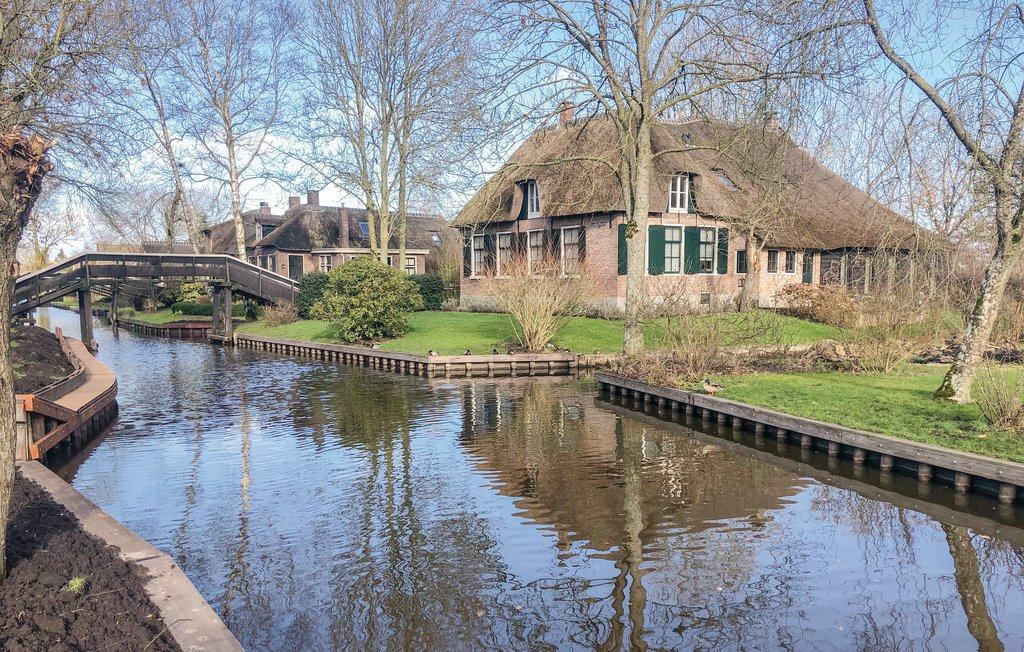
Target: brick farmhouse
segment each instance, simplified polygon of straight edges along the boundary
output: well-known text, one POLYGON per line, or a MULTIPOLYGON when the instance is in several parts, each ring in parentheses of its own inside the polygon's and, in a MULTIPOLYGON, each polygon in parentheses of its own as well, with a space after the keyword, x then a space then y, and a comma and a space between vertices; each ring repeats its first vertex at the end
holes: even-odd
MULTIPOLYGON (((725 305, 734 301, 750 278, 759 305, 775 306, 777 292, 788 283, 842 283, 855 292, 872 288, 871 253, 880 250, 895 252, 896 263, 910 259, 905 254, 931 235, 884 206, 821 164, 774 126, 744 127, 701 120, 656 123, 652 136, 655 163, 650 185, 650 213, 645 248, 647 255, 645 290, 650 297, 684 296, 694 304, 725 305)), ((626 217, 615 167, 619 151, 616 131, 606 119, 568 120, 530 136, 457 215, 452 225, 462 230, 465 245, 461 295, 464 309, 482 309, 491 305, 482 277, 502 274, 502 262, 518 254, 531 259, 550 255, 560 260, 564 274, 582 268, 595 279, 595 306, 614 313, 624 308, 626 260, 626 217)))

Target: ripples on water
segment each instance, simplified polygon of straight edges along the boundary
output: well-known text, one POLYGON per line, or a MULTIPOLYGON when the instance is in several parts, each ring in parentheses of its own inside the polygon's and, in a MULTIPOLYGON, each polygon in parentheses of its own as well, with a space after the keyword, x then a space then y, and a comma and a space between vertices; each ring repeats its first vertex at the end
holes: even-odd
MULTIPOLYGON (((188 342, 161 340, 97 329, 101 358, 118 372, 120 416, 110 431, 63 466, 61 473, 112 515, 174 557, 248 650, 396 649, 952 649, 1024 648, 1023 551, 1016 544, 811 479, 804 473, 673 426, 626 414, 596 401, 591 388, 571 380, 441 382, 188 342)), ((77 316, 50 309, 43 316, 75 334, 77 316)), ((1002 526, 1010 539, 1024 542, 1024 532, 1002 526)))

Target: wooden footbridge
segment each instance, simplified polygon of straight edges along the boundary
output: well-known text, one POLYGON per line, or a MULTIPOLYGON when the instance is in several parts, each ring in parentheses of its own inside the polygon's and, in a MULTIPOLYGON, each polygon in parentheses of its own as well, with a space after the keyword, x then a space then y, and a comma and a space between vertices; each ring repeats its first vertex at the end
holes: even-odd
POLYGON ((92 347, 93 337, 91 318, 91 293, 95 292, 112 297, 112 310, 116 312, 119 293, 137 293, 139 284, 157 283, 169 280, 177 282, 207 282, 213 287, 213 322, 209 338, 216 341, 230 341, 232 334, 231 308, 233 291, 254 299, 270 303, 287 302, 294 303, 298 294, 298 282, 227 255, 197 255, 118 253, 83 253, 36 272, 17 277, 11 313, 16 316, 73 293, 78 297, 83 342, 92 347))

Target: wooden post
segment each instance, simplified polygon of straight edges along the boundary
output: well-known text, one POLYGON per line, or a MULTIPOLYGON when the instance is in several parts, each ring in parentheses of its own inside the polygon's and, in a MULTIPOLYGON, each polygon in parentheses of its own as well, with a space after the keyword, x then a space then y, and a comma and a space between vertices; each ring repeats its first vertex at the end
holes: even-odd
POLYGON ((780 442, 786 442, 788 439, 788 431, 783 428, 776 428, 776 440, 780 442))
POLYGON ((755 422, 754 430, 755 434, 764 434, 765 430, 765 426, 763 423, 759 422, 755 422))
POLYGON ((863 465, 866 458, 866 450, 862 448, 855 448, 853 458, 854 465, 859 466, 863 465))
POLYGON ((932 466, 928 464, 920 463, 918 467, 918 478, 920 482, 928 482, 932 479, 933 473, 932 466))
POLYGON ((971 477, 969 474, 961 472, 956 472, 954 478, 954 483, 955 491, 960 494, 967 493, 971 485, 971 477))
POLYGON ((739 430, 743 430, 743 419, 737 416, 733 416, 732 421, 732 425, 733 429, 739 430))
POLYGON ((91 292, 87 286, 83 289, 79 289, 77 293, 79 312, 81 341, 91 353, 96 353, 96 348, 94 337, 92 319, 92 313, 91 292))
POLYGON ((829 457, 837 457, 840 452, 840 442, 830 441, 828 445, 828 453, 829 457))
POLYGON ((999 493, 999 501, 1004 504, 1010 504, 1014 503, 1016 498, 1017 488, 1015 485, 1008 483, 1001 483, 999 493))
POLYGON ((810 435, 806 434, 801 434, 801 449, 810 449, 813 443, 813 439, 810 435))
POLYGON ((213 317, 210 335, 210 340, 225 343, 230 341, 232 337, 232 295, 231 286, 226 284, 214 284, 212 301, 213 307, 213 317))
POLYGON ((894 465, 894 459, 892 455, 882 454, 879 460, 879 464, 880 470, 884 473, 889 473, 892 469, 894 465))

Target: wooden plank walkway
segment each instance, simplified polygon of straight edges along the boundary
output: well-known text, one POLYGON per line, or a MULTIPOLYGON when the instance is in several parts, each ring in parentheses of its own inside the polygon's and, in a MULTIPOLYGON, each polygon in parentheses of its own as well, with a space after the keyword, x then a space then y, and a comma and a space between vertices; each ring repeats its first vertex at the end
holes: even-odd
POLYGON ((730 422, 733 428, 753 430, 756 436, 764 436, 769 427, 779 441, 799 444, 801 448, 820 451, 830 456, 850 456, 855 465, 876 464, 884 474, 896 470, 916 474, 920 482, 929 482, 935 479, 950 482, 959 494, 973 490, 997 495, 1001 503, 1015 503, 1019 493, 1018 488, 1024 487, 1024 464, 1011 462, 822 422, 699 393, 656 386, 605 372, 596 372, 595 377, 602 394, 616 395, 673 413, 716 421, 720 426, 730 422))

